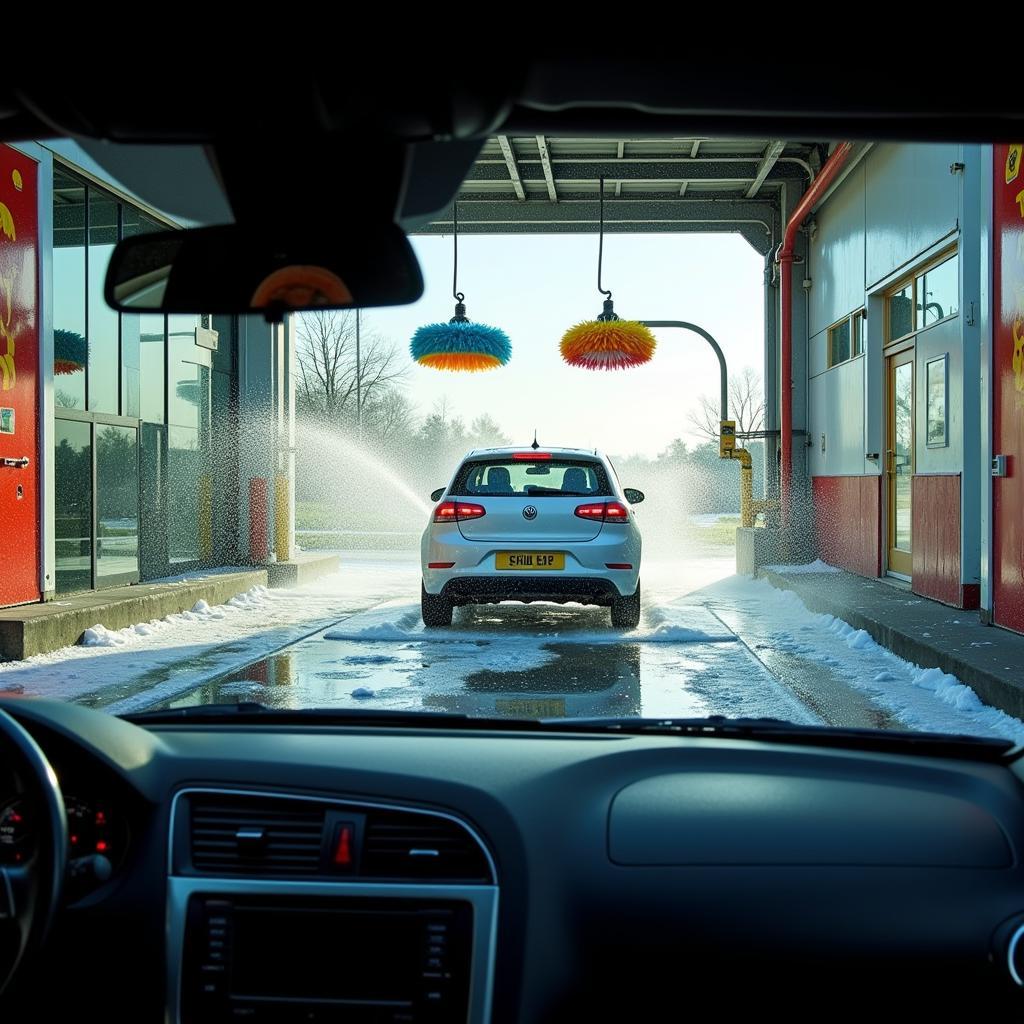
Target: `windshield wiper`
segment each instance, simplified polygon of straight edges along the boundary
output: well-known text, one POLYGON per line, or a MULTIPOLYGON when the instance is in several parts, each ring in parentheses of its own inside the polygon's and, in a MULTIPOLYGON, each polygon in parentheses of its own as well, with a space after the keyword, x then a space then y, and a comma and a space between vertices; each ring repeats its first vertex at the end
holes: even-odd
POLYGON ((360 708, 332 708, 278 709, 256 702, 238 702, 189 705, 177 708, 148 710, 122 715, 125 720, 142 724, 171 724, 183 721, 232 722, 251 720, 263 724, 318 723, 332 724, 337 723, 400 725, 423 725, 440 720, 446 724, 468 720, 469 716, 462 713, 435 711, 412 711, 360 708))
POLYGON ((141 725, 179 724, 184 722, 204 724, 311 725, 373 727, 433 728, 466 731, 678 736, 682 738, 743 739, 768 742, 999 761, 1018 747, 1010 740, 967 735, 807 725, 776 718, 732 718, 718 715, 694 718, 559 718, 529 719, 502 717, 479 717, 457 712, 345 708, 277 709, 253 702, 196 705, 139 712, 120 717, 141 725))

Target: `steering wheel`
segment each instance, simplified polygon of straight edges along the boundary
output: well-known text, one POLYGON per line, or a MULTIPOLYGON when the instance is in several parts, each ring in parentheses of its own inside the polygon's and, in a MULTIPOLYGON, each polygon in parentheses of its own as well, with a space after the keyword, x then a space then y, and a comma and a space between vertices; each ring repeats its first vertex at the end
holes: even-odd
POLYGON ((54 771, 39 746, 24 728, 4 711, 0 709, 0 765, 12 770, 21 786, 25 806, 31 808, 34 839, 33 849, 24 864, 0 866, 0 994, 6 988, 29 953, 40 946, 47 932, 59 900, 66 867, 67 845, 67 824, 64 804, 54 771))

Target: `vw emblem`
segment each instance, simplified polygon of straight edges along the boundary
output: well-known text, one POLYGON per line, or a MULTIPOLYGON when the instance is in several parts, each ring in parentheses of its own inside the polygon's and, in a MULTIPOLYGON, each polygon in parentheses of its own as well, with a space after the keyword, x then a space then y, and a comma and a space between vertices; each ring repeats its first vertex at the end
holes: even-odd
POLYGON ((523 517, 528 520, 532 520, 536 518, 537 514, 537 510, 535 506, 529 505, 523 508, 522 513, 523 517))

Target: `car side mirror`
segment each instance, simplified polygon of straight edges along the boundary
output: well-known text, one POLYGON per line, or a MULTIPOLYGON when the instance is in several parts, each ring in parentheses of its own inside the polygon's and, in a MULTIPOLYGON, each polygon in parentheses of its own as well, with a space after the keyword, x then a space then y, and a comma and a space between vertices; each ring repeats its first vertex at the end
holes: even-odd
POLYGON ((631 504, 639 504, 645 500, 645 493, 635 488, 625 488, 623 493, 627 501, 631 504))
POLYGON ((442 497, 445 492, 446 488, 442 487, 436 489, 430 493, 430 500, 433 502, 437 502, 442 497))

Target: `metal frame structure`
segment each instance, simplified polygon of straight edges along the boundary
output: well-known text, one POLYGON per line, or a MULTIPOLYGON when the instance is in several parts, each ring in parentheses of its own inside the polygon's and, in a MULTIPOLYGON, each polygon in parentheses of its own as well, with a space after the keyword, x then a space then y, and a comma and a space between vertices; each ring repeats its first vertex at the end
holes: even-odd
MULTIPOLYGON (((599 222, 598 197, 601 177, 606 179, 606 232, 738 232, 764 257, 773 252, 781 238, 786 195, 801 194, 814 179, 823 157, 818 144, 765 139, 650 138, 576 138, 496 136, 486 142, 456 196, 460 209, 460 233, 562 233, 595 231, 599 222)), ((453 229, 453 207, 449 207, 416 233, 447 234, 453 229)))

